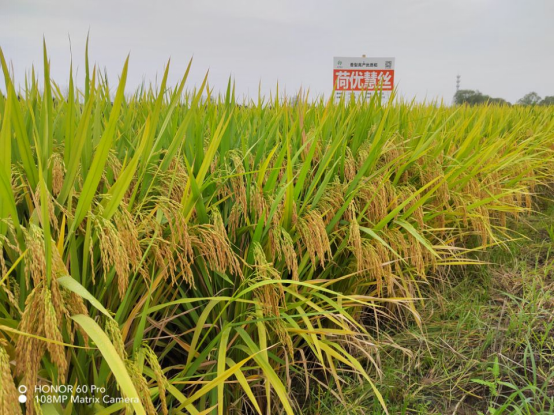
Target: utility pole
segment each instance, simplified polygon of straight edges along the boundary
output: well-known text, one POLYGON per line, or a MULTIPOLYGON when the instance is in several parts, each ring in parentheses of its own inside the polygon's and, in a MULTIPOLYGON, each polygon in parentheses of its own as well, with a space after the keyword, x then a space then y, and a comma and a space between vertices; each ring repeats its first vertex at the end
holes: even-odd
POLYGON ((456 92, 453 98, 453 102, 452 100, 453 105, 456 105, 456 100, 460 87, 461 74, 460 76, 459 73, 456 77, 456 92))

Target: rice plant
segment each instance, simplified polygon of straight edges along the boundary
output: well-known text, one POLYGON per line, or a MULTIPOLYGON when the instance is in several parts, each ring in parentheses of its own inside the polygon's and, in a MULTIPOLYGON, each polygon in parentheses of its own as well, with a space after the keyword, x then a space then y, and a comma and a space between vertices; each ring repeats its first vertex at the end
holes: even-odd
POLYGON ((303 95, 296 101, 260 98, 255 102, 237 103, 231 82, 225 95, 212 97, 206 80, 196 89, 186 88, 190 64, 179 85, 167 86, 169 63, 158 89, 145 85, 130 95, 125 93, 128 58, 115 87, 86 58, 84 91, 76 88, 71 67, 67 94, 50 78, 47 52, 44 46, 43 89, 33 69, 19 88, 0 50, 6 93, 0 95, 0 336, 0 413, 196 413, 298 413, 312 386, 332 384, 339 398, 344 373, 369 385, 385 413, 387 406, 373 382, 380 376, 380 321, 419 320, 420 288, 448 275, 449 269, 477 262, 471 254, 512 238, 505 219, 532 211, 537 186, 550 181, 554 170, 554 112, 550 108, 486 106, 456 107, 399 102, 381 103, 377 95, 368 101, 337 102, 303 95), (72 394, 36 393, 35 386, 75 386, 72 394), (18 402, 22 384, 27 387, 25 405, 18 402))

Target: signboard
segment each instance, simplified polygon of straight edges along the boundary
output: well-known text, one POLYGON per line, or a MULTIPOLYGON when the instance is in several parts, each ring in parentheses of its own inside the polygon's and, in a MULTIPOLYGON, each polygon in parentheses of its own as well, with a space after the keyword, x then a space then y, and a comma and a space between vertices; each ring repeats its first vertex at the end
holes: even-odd
POLYGON ((394 68, 395 58, 348 57, 335 57, 333 68, 333 85, 335 92, 335 98, 340 99, 345 93, 348 98, 353 95, 356 99, 363 93, 368 99, 377 92, 382 91, 384 102, 389 99, 391 92, 394 88, 394 68))

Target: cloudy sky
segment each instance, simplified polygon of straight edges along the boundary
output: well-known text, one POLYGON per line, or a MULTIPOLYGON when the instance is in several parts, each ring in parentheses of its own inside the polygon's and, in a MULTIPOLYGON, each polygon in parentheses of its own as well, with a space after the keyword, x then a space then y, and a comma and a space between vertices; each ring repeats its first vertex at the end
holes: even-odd
POLYGON ((144 80, 153 82, 160 76, 167 60, 171 58, 170 81, 175 84, 183 73, 190 58, 194 57, 189 86, 199 85, 208 68, 210 84, 216 91, 225 89, 229 75, 234 78, 238 95, 257 97, 259 82, 265 95, 278 84, 291 95, 301 87, 310 89, 312 95, 331 94, 333 56, 392 56, 396 58, 396 80, 401 96, 420 100, 438 98, 450 103, 455 90, 456 75, 460 73, 462 89, 473 89, 514 102, 528 92, 535 91, 542 96, 554 94, 554 0, 400 0, 378 1, 331 0, 271 1, 257 0, 195 1, 97 0, 93 1, 69 0, 0 0, 0 45, 6 57, 13 65, 16 81, 23 83, 25 71, 33 65, 42 71, 42 36, 46 38, 51 64, 52 77, 61 85, 67 85, 70 56, 70 37, 74 64, 81 81, 84 76, 84 53, 86 36, 90 29, 90 60, 106 70, 112 80, 116 79, 127 54, 131 54, 128 87, 136 87, 144 80))

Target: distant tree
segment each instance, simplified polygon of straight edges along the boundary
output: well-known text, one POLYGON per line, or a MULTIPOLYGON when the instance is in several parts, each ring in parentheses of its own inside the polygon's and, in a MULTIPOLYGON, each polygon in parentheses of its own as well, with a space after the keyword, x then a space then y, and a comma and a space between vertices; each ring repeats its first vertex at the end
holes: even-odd
POLYGON ((554 96, 546 96, 545 98, 541 100, 539 104, 542 105, 554 105, 554 96))
POLYGON ((527 94, 524 97, 517 101, 517 104, 524 105, 535 105, 540 103, 541 101, 541 97, 535 92, 531 92, 527 94))
POLYGON ((488 95, 484 94, 477 90, 460 90, 455 93, 454 100, 455 104, 460 105, 465 104, 472 105, 476 105, 489 103, 493 103, 503 105, 510 105, 510 103, 505 100, 501 98, 493 98, 488 95))
POLYGON ((506 99, 498 98, 490 98, 488 102, 500 105, 506 105, 511 106, 511 103, 505 100, 506 99))
POLYGON ((479 104, 485 103, 490 97, 476 90, 458 90, 454 97, 454 102, 459 105, 464 104, 474 105, 479 104))

